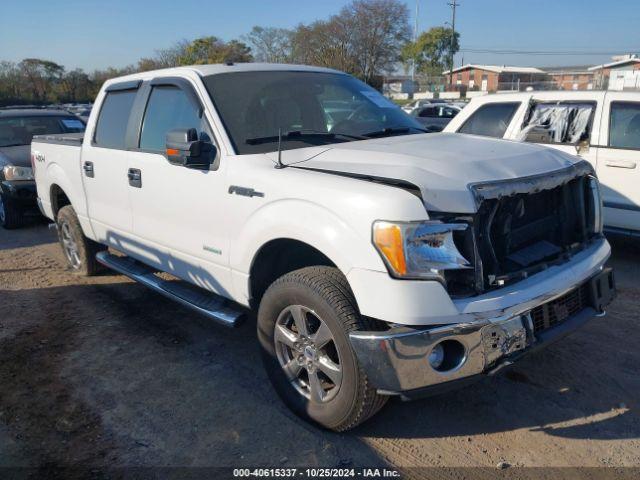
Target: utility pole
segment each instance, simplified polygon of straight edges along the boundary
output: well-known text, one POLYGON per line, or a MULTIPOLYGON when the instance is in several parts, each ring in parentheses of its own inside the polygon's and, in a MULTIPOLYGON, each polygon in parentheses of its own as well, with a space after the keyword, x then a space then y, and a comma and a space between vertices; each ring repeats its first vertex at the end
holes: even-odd
MULTIPOLYGON (((418 29, 419 5, 419 0, 416 0, 415 18, 414 27, 414 32, 413 39, 414 45, 417 41, 418 29)), ((415 80, 416 60, 413 57, 412 62, 412 71, 411 75, 413 84, 415 80)))
POLYGON ((456 2, 456 0, 452 0, 448 5, 452 8, 452 17, 451 28, 452 30, 450 44, 450 56, 449 63, 450 81, 450 85, 453 86, 453 74, 454 54, 455 32, 455 27, 456 7, 461 5, 456 2))

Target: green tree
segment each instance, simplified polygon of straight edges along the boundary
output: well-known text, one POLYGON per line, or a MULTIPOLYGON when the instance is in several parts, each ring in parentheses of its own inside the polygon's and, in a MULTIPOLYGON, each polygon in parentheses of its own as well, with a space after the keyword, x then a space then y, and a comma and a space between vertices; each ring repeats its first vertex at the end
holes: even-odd
POLYGON ((64 67, 54 62, 35 58, 28 58, 21 61, 18 65, 20 72, 24 79, 27 89, 31 95, 31 99, 37 102, 41 102, 51 100, 55 86, 60 80, 64 73, 64 67))
POLYGON ((61 92, 60 99, 64 101, 76 102, 79 101, 84 101, 90 98, 91 83, 87 74, 82 69, 77 69, 64 73, 60 82, 60 88, 61 92))
POLYGON ((401 52, 401 58, 406 70, 415 62, 416 71, 423 74, 432 75, 442 75, 442 72, 448 68, 449 57, 459 51, 459 43, 460 35, 456 31, 453 41, 453 53, 452 50, 452 29, 443 27, 434 27, 419 36, 415 42, 409 42, 404 45, 401 52))
POLYGON ((178 65, 206 64, 230 62, 251 62, 253 59, 251 53, 251 49, 245 44, 236 40, 225 42, 214 36, 209 36, 196 39, 186 46, 183 53, 178 59, 178 65))

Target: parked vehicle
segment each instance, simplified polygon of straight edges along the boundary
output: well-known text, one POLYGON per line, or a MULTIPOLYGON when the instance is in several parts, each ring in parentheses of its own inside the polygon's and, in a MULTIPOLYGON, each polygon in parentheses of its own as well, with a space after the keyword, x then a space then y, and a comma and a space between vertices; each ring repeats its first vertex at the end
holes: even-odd
POLYGON ((594 91, 571 92, 563 91, 491 95, 473 99, 468 106, 445 128, 446 132, 468 133, 541 144, 569 153, 578 154, 593 165, 601 184, 604 203, 604 228, 610 232, 639 236, 640 230, 640 92, 594 91))
POLYGON ((411 114, 413 116, 420 122, 427 131, 432 132, 439 132, 460 112, 461 108, 453 105, 443 104, 432 104, 414 109, 411 114))
POLYGON ((75 117, 64 112, 54 110, 34 109, 0 109, 0 224, 5 228, 10 229, 19 227, 23 223, 24 216, 32 212, 38 213, 36 205, 36 190, 30 160, 30 145, 32 136, 38 134, 79 132, 84 130, 84 124, 75 117))
POLYGON ((91 276, 104 264, 222 324, 234 327, 250 309, 257 311, 257 334, 268 376, 285 403, 297 414, 333 430, 348 430, 377 412, 391 394, 413 399, 491 374, 602 314, 615 293, 612 271, 604 266, 611 249, 601 232, 599 187, 590 164, 565 153, 531 145, 446 134, 423 134, 420 124, 369 86, 342 72, 306 66, 241 64, 185 67, 137 74, 107 81, 98 96, 85 134, 41 136, 32 144, 38 193, 44 214, 57 223, 61 245, 71 270, 91 276), (355 111, 329 129, 322 104, 351 98, 355 111), (181 280, 170 281, 159 271, 181 280), (108 253, 108 246, 124 255, 108 253))
POLYGON ((447 103, 443 100, 435 99, 420 99, 412 102, 403 106, 402 109, 407 113, 411 114, 415 109, 426 106, 432 104, 447 103))

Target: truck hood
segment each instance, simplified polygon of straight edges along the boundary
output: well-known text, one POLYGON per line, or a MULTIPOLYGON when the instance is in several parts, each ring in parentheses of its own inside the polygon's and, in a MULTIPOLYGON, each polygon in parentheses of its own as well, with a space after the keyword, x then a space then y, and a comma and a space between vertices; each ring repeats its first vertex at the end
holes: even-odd
POLYGON ((297 167, 331 173, 380 178, 407 182, 419 187, 427 210, 461 213, 474 213, 478 208, 470 188, 471 184, 492 182, 541 175, 568 168, 580 162, 580 158, 549 148, 528 144, 470 135, 443 133, 410 135, 344 143, 328 146, 301 149, 282 152, 282 162, 297 167))
POLYGON ((25 167, 30 167, 30 145, 18 145, 20 146, 0 147, 0 167, 11 165, 25 167))

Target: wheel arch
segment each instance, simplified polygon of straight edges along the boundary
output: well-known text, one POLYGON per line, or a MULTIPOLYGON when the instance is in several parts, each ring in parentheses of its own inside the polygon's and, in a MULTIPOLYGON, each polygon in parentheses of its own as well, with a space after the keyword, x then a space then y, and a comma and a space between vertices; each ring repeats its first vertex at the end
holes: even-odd
POLYGON ((71 201, 69 197, 61 186, 56 183, 52 183, 49 190, 49 196, 54 220, 56 221, 59 210, 63 207, 67 205, 72 205, 71 201))
POLYGON ((249 272, 249 296, 253 304, 258 305, 264 293, 273 282, 281 276, 304 267, 317 266, 327 266, 338 268, 330 258, 313 246, 302 241, 290 238, 279 238, 268 241, 255 253, 249 272))

